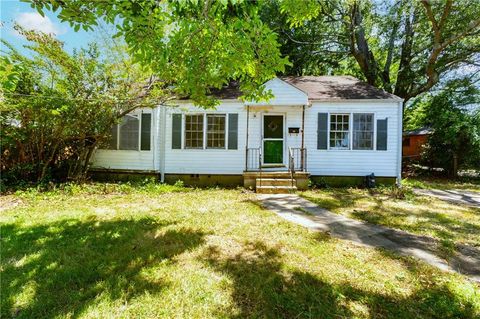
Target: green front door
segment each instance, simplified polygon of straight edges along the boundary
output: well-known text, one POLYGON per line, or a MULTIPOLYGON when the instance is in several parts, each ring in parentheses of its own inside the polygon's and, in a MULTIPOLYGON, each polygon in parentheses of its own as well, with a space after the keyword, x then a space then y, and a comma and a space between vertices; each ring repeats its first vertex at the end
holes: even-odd
POLYGON ((264 115, 263 120, 263 160, 264 164, 283 164, 283 137, 284 133, 283 122, 283 115, 264 115))

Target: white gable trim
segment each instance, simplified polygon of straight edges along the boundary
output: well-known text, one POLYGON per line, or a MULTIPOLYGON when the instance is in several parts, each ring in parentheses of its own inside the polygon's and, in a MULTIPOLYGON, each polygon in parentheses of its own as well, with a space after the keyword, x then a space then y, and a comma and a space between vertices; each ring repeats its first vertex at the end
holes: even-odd
POLYGON ((300 106, 309 104, 308 95, 304 92, 298 88, 276 77, 268 81, 264 85, 266 90, 271 90, 274 97, 267 101, 262 101, 258 102, 252 101, 246 101, 244 105, 253 106, 300 106))

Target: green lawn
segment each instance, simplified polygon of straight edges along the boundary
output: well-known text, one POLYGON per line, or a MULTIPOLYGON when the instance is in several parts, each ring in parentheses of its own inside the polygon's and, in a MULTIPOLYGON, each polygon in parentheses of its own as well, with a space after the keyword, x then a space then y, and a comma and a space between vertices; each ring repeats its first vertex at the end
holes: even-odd
POLYGON ((402 181, 402 184, 408 187, 411 187, 425 189, 435 189, 450 190, 448 189, 464 190, 476 192, 480 192, 480 178, 461 178, 456 180, 454 179, 426 177, 421 178, 407 178, 402 181))
POLYGON ((240 190, 197 190, 151 184, 135 187, 125 185, 98 184, 91 186, 70 186, 65 189, 44 193, 32 191, 0 197, 2 246, 1 251, 1 317, 34 318, 321 318, 473 318, 480 316, 480 288, 459 275, 444 273, 410 258, 399 258, 388 252, 361 247, 289 223, 257 205, 254 194, 240 190))
POLYGON ((322 189, 304 191, 301 195, 322 207, 348 217, 407 231, 416 234, 431 236, 440 240, 447 253, 455 249, 455 244, 464 244, 480 248, 480 208, 471 207, 449 203, 433 197, 419 196, 407 191, 405 198, 399 199, 392 195, 395 191, 388 188, 371 190, 352 188, 322 189))

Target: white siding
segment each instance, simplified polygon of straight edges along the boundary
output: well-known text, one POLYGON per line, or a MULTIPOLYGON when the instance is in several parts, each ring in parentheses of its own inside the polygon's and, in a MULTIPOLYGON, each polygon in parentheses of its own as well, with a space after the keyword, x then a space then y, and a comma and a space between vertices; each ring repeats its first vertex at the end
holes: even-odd
MULTIPOLYGON (((214 110, 211 109, 207 110, 195 107, 191 104, 183 104, 176 108, 171 107, 167 109, 166 119, 165 142, 165 174, 242 174, 245 166, 246 119, 246 109, 242 102, 238 101, 231 102, 224 102, 214 110), (238 150, 218 149, 172 149, 172 113, 219 113, 223 114, 232 113, 238 113, 238 150)), ((183 129, 182 131, 182 140, 184 143, 183 129)))
MULTIPOLYGON (((224 102, 214 110, 205 110, 194 107, 189 103, 177 108, 169 108, 167 112, 166 121, 166 133, 165 174, 242 174, 245 169, 247 112, 246 107, 240 102, 224 102), (172 113, 220 113, 224 114, 229 113, 238 113, 238 150, 218 149, 172 149, 172 113)), ((287 163, 287 147, 301 147, 301 134, 288 134, 288 127, 297 127, 301 128, 302 107, 296 106, 279 106, 277 107, 272 107, 267 110, 260 110, 256 111, 254 107, 250 107, 249 126, 249 148, 261 147, 262 135, 262 118, 263 114, 280 114, 285 116, 284 137, 288 141, 284 145, 284 163, 287 163)))
POLYGON ((273 93, 274 97, 266 102, 255 102, 251 101, 245 103, 251 105, 280 105, 284 106, 299 105, 304 105, 308 104, 308 98, 307 94, 295 87, 277 78, 275 78, 265 83, 265 88, 273 93))
MULTIPOLYGON (((166 174, 242 174, 245 168, 247 109, 242 101, 224 101, 214 110, 205 110, 184 102, 179 107, 167 107, 164 118, 162 118, 162 106, 152 111, 152 151, 142 151, 98 150, 93 156, 94 168, 152 171, 161 171, 163 167, 166 174), (172 113, 238 113, 238 150, 218 149, 172 149, 172 113), (162 150, 162 140, 165 144, 165 155, 162 150)), ((362 176, 373 172, 378 176, 387 176, 396 177, 399 165, 400 136, 399 117, 401 105, 397 102, 364 101, 362 102, 313 102, 311 107, 305 107, 305 146, 307 150, 307 169, 313 175, 340 176, 362 176), (387 151, 365 150, 317 150, 317 123, 318 113, 365 113, 374 113, 375 120, 388 118, 388 134, 387 151)), ((248 148, 262 147, 262 118, 264 114, 281 114, 285 115, 284 136, 284 163, 287 162, 287 147, 301 147, 301 134, 288 134, 288 127, 302 127, 302 106, 295 106, 250 106, 248 148)))
POLYGON ((92 168, 118 170, 133 170, 148 171, 157 170, 154 161, 154 152, 158 139, 157 131, 158 129, 158 117, 156 109, 155 110, 147 109, 140 109, 135 112, 138 113, 144 112, 148 113, 152 112, 151 143, 151 151, 121 150, 112 150, 100 149, 96 150, 92 158, 92 168))
POLYGON ((277 107, 272 107, 267 110, 261 108, 257 109, 254 107, 250 107, 249 138, 249 148, 257 148, 262 146, 263 124, 263 115, 284 115, 284 142, 284 157, 283 155, 285 165, 287 162, 287 153, 288 147, 301 147, 301 134, 288 134, 288 127, 296 127, 301 129, 302 125, 302 106, 275 106, 277 107))
MULTIPOLYGON (((373 173, 378 176, 396 177, 398 164, 398 143, 400 143, 398 110, 399 106, 399 102, 313 102, 311 107, 306 111, 305 124, 305 136, 308 162, 307 165, 308 170, 312 175, 349 176, 361 176, 373 173), (317 121, 318 113, 374 113, 374 122, 376 126, 376 119, 383 119, 388 118, 388 132, 387 151, 367 150, 317 150, 317 121)), ((376 140, 376 132, 375 130, 374 141, 376 140)))

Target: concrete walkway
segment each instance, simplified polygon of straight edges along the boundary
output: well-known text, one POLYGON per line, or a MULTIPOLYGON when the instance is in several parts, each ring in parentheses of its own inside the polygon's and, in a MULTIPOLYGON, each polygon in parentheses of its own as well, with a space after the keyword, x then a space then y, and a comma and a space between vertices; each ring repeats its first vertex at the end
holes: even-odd
POLYGON ((480 208, 480 192, 475 192, 460 190, 450 190, 428 189, 414 189, 414 192, 419 195, 428 196, 432 196, 440 199, 446 201, 451 202, 455 204, 461 204, 480 208))
POLYGON ((271 210, 284 219, 311 229, 324 232, 328 232, 334 237, 351 241, 360 245, 391 250, 405 256, 413 256, 431 265, 446 271, 454 271, 465 275, 475 281, 480 282, 480 250, 467 246, 457 247, 458 253, 447 262, 438 256, 436 252, 439 244, 437 240, 429 237, 413 235, 409 233, 351 219, 331 212, 319 207, 313 203, 296 195, 279 195, 259 194, 258 197, 265 208, 271 210))

